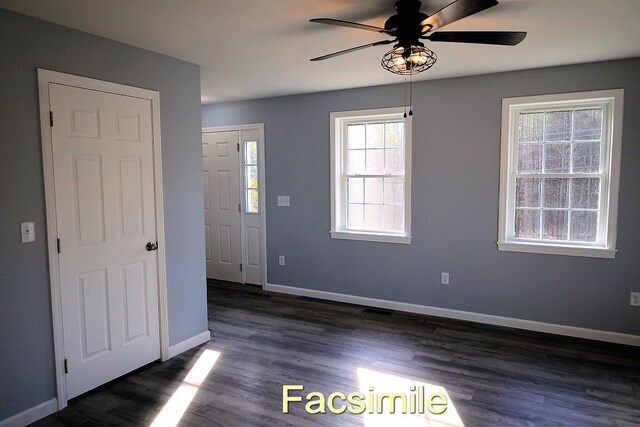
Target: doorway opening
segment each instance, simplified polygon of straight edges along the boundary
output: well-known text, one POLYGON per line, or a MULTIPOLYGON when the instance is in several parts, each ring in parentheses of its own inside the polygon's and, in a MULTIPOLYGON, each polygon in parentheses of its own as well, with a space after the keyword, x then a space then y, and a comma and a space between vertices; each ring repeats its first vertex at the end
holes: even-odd
POLYGON ((203 183, 204 193, 206 262, 207 278, 245 284, 266 286, 266 226, 265 195, 264 124, 245 125, 207 128, 203 129, 203 183))

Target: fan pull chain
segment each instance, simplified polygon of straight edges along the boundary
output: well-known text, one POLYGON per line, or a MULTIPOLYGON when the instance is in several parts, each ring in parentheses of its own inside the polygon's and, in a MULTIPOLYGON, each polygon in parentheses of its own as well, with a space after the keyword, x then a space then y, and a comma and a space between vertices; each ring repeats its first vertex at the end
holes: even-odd
POLYGON ((412 80, 412 73, 410 76, 409 88, 410 87, 409 92, 410 90, 409 107, 409 116, 411 116, 413 115, 412 106, 412 91, 413 87, 412 80))
POLYGON ((405 106, 404 118, 407 118, 407 81, 406 76, 403 83, 404 97, 404 108, 405 106))

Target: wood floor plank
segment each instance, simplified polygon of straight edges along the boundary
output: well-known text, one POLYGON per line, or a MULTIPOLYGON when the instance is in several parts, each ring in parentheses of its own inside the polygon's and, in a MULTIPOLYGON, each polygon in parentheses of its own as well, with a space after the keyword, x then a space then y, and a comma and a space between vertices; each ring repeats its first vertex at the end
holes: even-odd
POLYGON ((209 343, 181 354, 164 363, 154 363, 70 401, 69 407, 34 424, 40 426, 113 425, 122 426, 149 425, 181 386, 197 360, 207 350, 219 352, 219 357, 180 419, 180 426, 366 426, 362 415, 307 414, 302 404, 293 404, 289 414, 282 413, 282 384, 304 384, 305 392, 316 391, 328 394, 334 391, 348 393, 360 389, 358 368, 444 387, 465 426, 640 426, 640 352, 637 348, 392 311, 264 292, 257 287, 210 281, 208 288, 209 328, 213 337, 209 343))

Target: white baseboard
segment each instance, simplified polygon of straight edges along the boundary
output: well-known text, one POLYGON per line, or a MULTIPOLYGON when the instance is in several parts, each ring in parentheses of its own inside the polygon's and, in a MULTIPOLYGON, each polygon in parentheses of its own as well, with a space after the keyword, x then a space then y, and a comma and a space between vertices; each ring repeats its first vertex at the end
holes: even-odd
POLYGON ((58 411, 58 406, 57 399, 55 398, 28 409, 4 420, 0 421, 0 427, 23 427, 58 411))
POLYGON ((583 328, 500 316, 421 305, 336 293, 272 284, 267 284, 264 290, 281 293, 316 298, 320 299, 407 312, 460 320, 533 331, 594 340, 628 345, 640 347, 640 336, 607 331, 583 328))
POLYGON ((204 332, 179 343, 169 347, 167 360, 188 350, 194 347, 209 341, 210 339, 210 331, 208 330, 204 332))

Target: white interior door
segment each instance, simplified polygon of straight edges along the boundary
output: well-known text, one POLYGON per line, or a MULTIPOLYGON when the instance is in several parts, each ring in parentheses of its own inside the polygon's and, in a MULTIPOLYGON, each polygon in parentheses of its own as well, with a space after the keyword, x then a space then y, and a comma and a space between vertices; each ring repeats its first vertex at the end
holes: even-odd
POLYGON ((157 270, 157 258, 153 246, 146 248, 147 242, 156 243, 152 119, 151 101, 143 99, 53 84, 49 84, 49 93, 53 119, 52 136, 56 213, 59 242, 59 260, 65 357, 68 365, 67 382, 68 399, 160 358, 157 270))
POLYGON ((239 155, 239 131, 228 132, 213 132, 203 133, 203 173, 205 216, 206 266, 208 278, 242 283, 241 213, 239 155))

